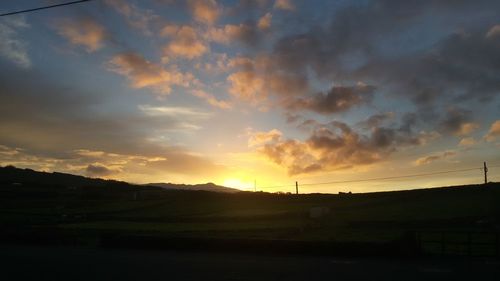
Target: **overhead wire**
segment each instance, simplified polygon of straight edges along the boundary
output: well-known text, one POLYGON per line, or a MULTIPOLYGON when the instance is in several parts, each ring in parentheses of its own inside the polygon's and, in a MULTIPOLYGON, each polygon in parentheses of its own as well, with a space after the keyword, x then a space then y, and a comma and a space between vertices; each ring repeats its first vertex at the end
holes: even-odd
MULTIPOLYGON (((314 183, 305 183, 299 185, 301 186, 308 186, 327 185, 331 184, 352 183, 361 182, 376 181, 389 180, 407 178, 420 177, 438 175, 443 174, 463 172, 470 171, 478 170, 482 170, 482 167, 475 167, 477 168, 472 168, 453 170, 441 171, 437 172, 425 173, 413 174, 397 176, 384 177, 372 178, 361 179, 351 180, 333 181, 314 183)), ((288 187, 292 187, 296 184, 291 184, 289 185, 269 186, 259 187, 257 188, 264 189, 279 188, 288 187)), ((495 168, 500 167, 500 165, 495 165, 487 167, 491 168, 495 168)))
POLYGON ((33 8, 22 10, 14 11, 0 14, 0 17, 13 15, 18 14, 27 13, 42 10, 54 8, 58 7, 65 6, 87 2, 94 1, 92 0, 77 0, 79 1, 74 1, 57 4, 50 5, 33 8))

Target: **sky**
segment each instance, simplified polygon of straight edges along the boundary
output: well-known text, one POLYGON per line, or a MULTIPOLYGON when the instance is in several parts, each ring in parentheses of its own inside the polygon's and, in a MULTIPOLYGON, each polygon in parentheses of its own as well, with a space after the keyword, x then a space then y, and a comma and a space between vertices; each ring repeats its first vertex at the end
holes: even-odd
MULTIPOLYGON (((291 0, 187 1, 165 0, 95 0, 89 2, 0 18, 0 164, 46 171, 55 171, 134 182, 214 183, 246 190, 293 192, 298 180, 301 192, 366 192, 483 182, 482 161, 489 163, 489 180, 500 181, 500 4, 497 0, 413 0, 307 1, 291 0), (379 178, 456 171, 450 173, 386 180, 379 178)), ((65 2, 61 0, 19 0, 0 2, 0 14, 65 2)))

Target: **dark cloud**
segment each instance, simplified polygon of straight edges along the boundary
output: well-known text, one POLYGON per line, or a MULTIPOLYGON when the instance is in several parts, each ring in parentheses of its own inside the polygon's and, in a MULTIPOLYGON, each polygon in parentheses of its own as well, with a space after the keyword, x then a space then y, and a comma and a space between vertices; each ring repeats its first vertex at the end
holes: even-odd
MULTIPOLYGON (((350 111, 374 101, 374 105, 399 111, 398 118, 390 113, 374 115, 359 123, 362 133, 355 131, 345 123, 331 122, 326 126, 314 120, 306 120, 297 126, 310 134, 304 141, 282 137, 263 144, 258 150, 274 162, 286 168, 290 174, 296 174, 336 170, 358 165, 367 165, 388 159, 391 154, 406 147, 423 145, 441 135, 467 136, 478 128, 474 115, 479 114, 472 110, 477 104, 494 100, 500 92, 500 37, 496 32, 500 17, 496 11, 500 9, 500 1, 410 1, 380 0, 346 5, 329 18, 325 18, 325 25, 311 25, 307 31, 291 31, 275 43, 271 52, 265 56, 265 63, 260 63, 262 56, 255 58, 252 67, 245 70, 252 73, 253 80, 232 79, 234 92, 247 93, 239 96, 252 97, 265 93, 262 101, 273 101, 284 109, 288 121, 297 124, 303 111, 327 115, 350 111), (301 82, 301 87, 280 87, 268 89, 272 77, 290 77, 301 82), (316 91, 317 81, 339 85, 370 85, 334 87, 327 91, 316 91), (406 106, 408 100, 413 104, 412 108, 406 106), (256 89, 255 93, 248 93, 248 89, 256 89), (455 108, 449 108, 449 104, 455 104, 455 108)), ((448 153, 419 160, 425 163, 453 155, 448 153)))
MULTIPOLYGON (((304 81, 299 99, 287 98, 279 104, 289 110, 309 110, 325 114, 352 109, 351 104, 364 104, 357 95, 341 95, 334 92, 314 95, 315 80, 344 85, 352 85, 362 82, 375 87, 378 94, 394 103, 410 100, 417 108, 417 117, 425 121, 437 120, 448 104, 474 101, 483 102, 493 100, 500 91, 500 36, 494 36, 492 30, 500 21, 500 15, 494 11, 500 9, 500 1, 412 1, 378 0, 341 6, 329 17, 325 18, 323 25, 311 25, 307 31, 289 32, 275 43, 267 58, 263 73, 269 77, 278 74, 304 81), (337 106, 336 100, 345 100, 346 107, 337 106)), ((273 93, 281 97, 292 95, 282 91, 273 93)))
POLYGON ((320 93, 308 98, 297 98, 287 103, 287 108, 293 111, 307 110, 323 114, 328 114, 342 112, 349 110, 354 107, 368 103, 372 99, 372 95, 375 89, 373 86, 361 85, 348 87, 342 86, 333 86, 326 94, 320 93))
POLYGON ((482 102, 488 101, 500 93, 500 52, 498 48, 499 43, 496 39, 486 38, 489 27, 477 30, 466 30, 449 35, 429 49, 427 49, 418 55, 407 55, 403 57, 384 59, 380 58, 361 68, 356 74, 365 79, 374 79, 385 84, 394 91, 392 95, 407 96, 420 108, 441 102, 459 102, 475 100, 482 102))
POLYGON ((108 176, 116 172, 114 171, 113 171, 106 167, 102 165, 96 164, 89 164, 85 170, 87 175, 91 176, 100 177, 108 176))
MULTIPOLYGON (((291 71, 304 73, 304 69, 311 67, 317 75, 328 79, 341 78, 348 78, 354 70, 365 66, 380 58, 400 58, 409 55, 419 57, 433 46, 449 34, 464 26, 472 26, 475 30, 477 21, 485 28, 497 23, 499 16, 491 11, 494 6, 499 8, 500 4, 489 1, 468 2, 464 1, 451 2, 447 1, 413 1, 379 0, 349 5, 339 10, 324 22, 331 22, 325 26, 313 26, 305 33, 288 35, 279 40, 274 49, 273 54, 278 67, 291 71), (443 22, 438 30, 428 30, 427 25, 435 23, 428 17, 436 13, 440 15, 443 22), (459 17, 467 14, 467 18, 459 17)), ((386 72, 382 67, 377 71, 386 72)))
POLYGON ((256 22, 249 20, 237 26, 232 26, 230 25, 226 26, 226 30, 229 26, 229 36, 236 40, 241 42, 248 46, 252 47, 256 47, 261 44, 262 36, 261 32, 259 29, 256 22))
POLYGON ((387 112, 383 113, 375 114, 360 122, 357 125, 362 128, 366 130, 376 128, 388 120, 389 120, 393 119, 395 114, 392 112, 387 112))
POLYGON ((479 126, 473 122, 472 115, 472 111, 454 107, 450 109, 449 108, 444 117, 441 121, 439 125, 440 130, 445 133, 450 134, 461 136, 468 135, 479 126))

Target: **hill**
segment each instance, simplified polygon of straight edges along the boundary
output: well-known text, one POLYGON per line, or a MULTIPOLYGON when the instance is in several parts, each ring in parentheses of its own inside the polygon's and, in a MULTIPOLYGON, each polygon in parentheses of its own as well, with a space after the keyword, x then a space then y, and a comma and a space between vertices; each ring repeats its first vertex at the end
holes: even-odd
POLYGON ((225 193, 234 193, 241 192, 241 190, 236 189, 217 185, 213 183, 200 184, 190 185, 183 184, 161 183, 149 183, 151 184, 147 184, 147 186, 151 186, 160 187, 167 190, 180 190, 203 191, 221 192, 225 193))
POLYGON ((51 173, 35 171, 31 169, 22 169, 11 166, 0 167, 0 183, 13 184, 30 184, 59 186, 63 186, 75 188, 88 187, 108 187, 113 186, 128 190, 137 190, 141 191, 156 189, 160 188, 170 190, 197 190, 219 192, 225 192, 232 193, 239 192, 239 190, 222 186, 216 185, 212 183, 190 185, 184 184, 162 183, 155 183, 144 185, 136 185, 121 181, 113 180, 107 180, 96 178, 92 178, 64 173, 54 172, 51 173))
MULTIPOLYGON (((500 234, 500 184, 496 183, 386 192, 355 194, 275 194, 260 192, 244 192, 232 193, 185 189, 167 189, 156 186, 132 185, 124 182, 93 179, 65 174, 37 172, 30 170, 8 167, 0 169, 0 235, 0 241, 16 240, 49 241, 56 243, 82 243, 99 244, 119 241, 141 245, 177 245, 178 238, 191 239, 188 245, 198 245, 198 239, 225 239, 221 244, 236 248, 255 244, 231 244, 230 240, 284 241, 283 248, 291 247, 286 241, 305 243, 397 243, 408 240, 409 233, 438 233, 432 240, 441 241, 444 233, 466 233, 458 238, 467 242, 472 233, 485 233, 491 236, 482 239, 496 239, 500 234)), ((442 251, 443 247, 439 246, 437 251, 442 251)), ((470 252, 462 249, 454 250, 470 252)))

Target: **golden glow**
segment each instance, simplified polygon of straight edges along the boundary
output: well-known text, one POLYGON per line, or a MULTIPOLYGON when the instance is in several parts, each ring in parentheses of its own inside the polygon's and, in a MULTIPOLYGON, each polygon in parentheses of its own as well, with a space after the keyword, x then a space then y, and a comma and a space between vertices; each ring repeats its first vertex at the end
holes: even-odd
POLYGON ((252 182, 243 181, 239 179, 232 178, 228 178, 223 181, 222 185, 228 187, 234 188, 246 191, 253 191, 254 189, 254 183, 252 182))

